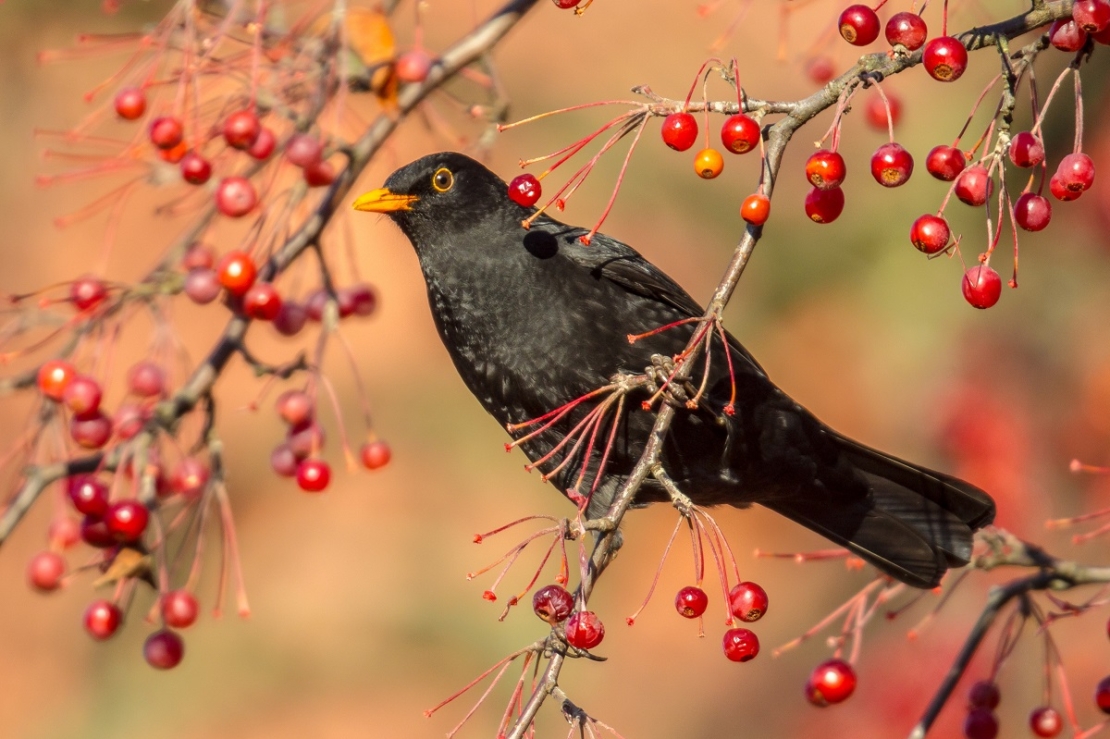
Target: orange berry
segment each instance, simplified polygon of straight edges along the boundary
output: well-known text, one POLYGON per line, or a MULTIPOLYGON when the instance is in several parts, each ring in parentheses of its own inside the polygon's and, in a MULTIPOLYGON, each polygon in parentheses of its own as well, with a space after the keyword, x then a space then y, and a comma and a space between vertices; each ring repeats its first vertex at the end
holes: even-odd
POLYGON ((748 223, 757 226, 762 226, 767 220, 769 216, 770 202, 766 196, 761 194, 751 194, 743 202, 741 208, 741 216, 748 223))
POLYGON ((65 389, 76 375, 76 370, 72 364, 63 360, 49 360, 40 367, 37 377, 37 383, 40 390, 46 397, 56 401, 63 400, 65 389))
POLYGON ((721 154, 717 151, 711 148, 707 148, 700 151, 695 158, 694 167, 697 174, 704 179, 713 179, 720 175, 723 169, 724 162, 721 154))

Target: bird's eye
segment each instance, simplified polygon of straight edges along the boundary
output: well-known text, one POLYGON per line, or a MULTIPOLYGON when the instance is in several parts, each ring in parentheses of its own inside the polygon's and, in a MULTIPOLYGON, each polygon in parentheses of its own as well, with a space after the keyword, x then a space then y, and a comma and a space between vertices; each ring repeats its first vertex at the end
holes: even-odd
POLYGON ((440 168, 433 174, 432 182, 434 189, 439 192, 445 192, 451 189, 454 183, 453 173, 446 168, 440 168))

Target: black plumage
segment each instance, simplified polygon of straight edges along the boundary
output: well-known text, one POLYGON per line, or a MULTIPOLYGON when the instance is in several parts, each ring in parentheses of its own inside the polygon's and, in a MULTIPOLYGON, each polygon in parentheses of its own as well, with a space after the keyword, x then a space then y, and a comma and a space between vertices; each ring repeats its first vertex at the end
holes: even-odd
MULTIPOLYGON (((521 222, 535 212, 509 200, 506 183, 480 163, 455 152, 422 157, 392 174, 383 187, 357 199, 356 209, 387 213, 410 239, 419 257, 437 330, 465 383, 486 409, 519 440, 524 451, 562 492, 589 497, 588 515, 601 515, 642 452, 656 413, 641 406, 652 394, 650 387, 633 390, 619 407, 614 396, 603 393, 577 404, 551 425, 514 426, 540 417, 611 382, 618 373, 642 374, 655 363, 660 383, 668 373, 665 360, 681 353, 698 324, 683 323, 630 343, 628 337, 702 315, 704 309, 673 280, 627 245, 598 233, 587 246, 578 239, 587 232, 540 214, 526 229, 521 222), (589 413, 612 396, 606 415, 589 425, 589 413)), ((698 505, 765 506, 848 548, 896 579, 918 587, 934 587, 949 566, 963 566, 970 558, 973 531, 992 522, 995 504, 984 492, 961 480, 903 461, 836 434, 774 385, 747 351, 729 334, 713 331, 706 393, 694 409, 685 406, 704 375, 704 353, 691 372, 691 387, 672 389, 669 400, 680 407, 665 443, 661 464, 680 490, 698 505), (732 373, 724 356, 722 334, 727 342, 732 373)), ((649 478, 637 494, 636 503, 670 500, 659 482, 649 478)))

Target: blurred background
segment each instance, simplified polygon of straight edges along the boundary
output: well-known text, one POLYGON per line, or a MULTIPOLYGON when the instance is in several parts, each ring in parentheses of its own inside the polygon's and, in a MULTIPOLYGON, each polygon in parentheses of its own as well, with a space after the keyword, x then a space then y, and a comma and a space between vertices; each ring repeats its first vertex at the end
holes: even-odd
MULTIPOLYGON (((465 579, 524 536, 510 531, 476 547, 472 536, 530 514, 568 515, 567 501, 521 470, 523 456, 503 453, 504 434, 464 389, 434 331, 412 248, 385 219, 362 216, 334 227, 355 233, 357 268, 379 291, 377 315, 344 327, 373 407, 376 431, 393 446, 394 461, 381 471, 344 473, 331 413, 329 459, 338 475, 326 495, 308 496, 269 470, 269 452, 284 433, 267 399, 257 413, 242 409, 260 386, 238 362, 216 389, 251 618, 212 617, 219 558, 211 556, 198 594, 206 613, 186 633, 186 659, 176 670, 156 673, 141 659, 149 598, 139 598, 122 633, 100 645, 83 634, 81 615, 93 596, 86 576, 45 597, 25 585, 26 561, 43 547, 54 501, 45 495, 0 553, 0 736, 24 739, 442 736, 466 713, 470 695, 429 719, 421 715, 503 656, 545 633, 525 605, 499 624, 501 606, 481 599, 493 576, 465 579)), ((831 122, 828 112, 803 130, 788 153, 768 228, 727 312, 728 325, 786 391, 837 429, 876 447, 969 478, 999 499, 999 524, 1083 562, 1106 562, 1105 539, 1072 548, 1066 534, 1046 532, 1043 521, 1107 506, 1105 478, 1069 474, 1069 461, 1110 464, 1110 190, 1104 178, 1078 203, 1057 204, 1047 231, 1021 235, 1020 285, 989 311, 975 311, 960 297, 961 257, 926 260, 907 240, 913 218, 936 210, 947 189, 924 171, 924 155, 937 143, 952 143, 979 92, 997 70, 995 51, 974 53, 966 76, 943 86, 917 68, 883 84, 904 106, 895 138, 913 153, 919 167, 906 187, 886 191, 868 176, 867 162, 887 136, 866 123, 861 104, 845 120, 842 149, 848 164, 845 213, 833 225, 812 225, 803 213, 805 159, 831 122)), ((627 517, 625 546, 591 604, 608 626, 600 663, 571 663, 561 683, 573 700, 628 737, 812 736, 903 737, 920 715, 998 576, 973 574, 915 641, 906 634, 939 600, 931 595, 895 620, 876 619, 863 644, 857 694, 842 706, 816 710, 801 695, 809 670, 831 653, 820 637, 774 660, 771 649, 801 634, 869 581, 871 573, 846 570, 842 560, 804 565, 752 557, 752 551, 798 552, 827 546, 821 539, 762 510, 718 512, 745 576, 770 593, 770 614, 755 626, 765 652, 743 666, 723 659, 715 590, 704 639, 671 608, 672 594, 692 580, 689 547, 675 546, 652 604, 630 629, 624 623, 646 594, 676 514, 658 505, 627 517)), ((802 70, 816 52, 846 69, 858 51, 828 34, 842 2, 797 3, 783 39, 778 3, 725 0, 706 16, 693 2, 597 0, 582 18, 543 2, 495 52, 515 118, 595 100, 628 99, 635 84, 681 99, 712 45, 746 5, 754 5, 718 54, 739 57, 743 84, 755 98, 797 99, 817 88, 802 70)), ((52 221, 103 194, 106 180, 36 188, 35 173, 55 170, 35 129, 70 129, 92 110, 81 96, 119 68, 132 47, 41 65, 39 51, 71 47, 78 33, 127 33, 164 17, 168 2, 125 2, 117 14, 103 14, 98 3, 10 0, 0 5, 0 222, 6 223, 0 293, 25 293, 94 269, 100 259, 106 216, 59 230, 52 221)), ((638 248, 703 301, 714 288, 743 227, 737 209, 758 178, 758 158, 729 156, 721 178, 703 182, 692 173, 691 158, 663 147, 655 123, 647 130, 604 231, 638 248)), ((1084 726, 1099 720, 1090 695, 1110 663, 1103 610, 1054 627, 1084 726)), ((122 281, 138 279, 183 227, 184 221, 153 218, 154 187, 126 209, 107 275, 122 281)), ((502 133, 488 163, 508 180, 518 160, 553 151, 590 133, 616 112, 594 107, 502 133)), ((1043 645, 1030 627, 1000 677, 1002 735, 1023 736, 1028 712, 1043 701, 1043 645)), ((416 116, 356 185, 356 193, 379 186, 393 168, 430 151, 460 146, 416 116)), ((441 50, 497 3, 432 0, 425 5, 425 44, 441 50)), ((1110 148, 1103 107, 1107 65, 1101 46, 1083 73, 1087 104, 1085 148, 1101 167, 1110 148)), ((180 298, 172 326, 196 360, 218 335, 228 315, 217 303, 200 309, 180 298)), ((588 226, 598 219, 623 156, 618 146, 570 203, 563 219, 588 226)), ((1068 81, 1045 127, 1049 164, 1070 150, 1075 122, 1068 81)), ((1024 11, 1026 0, 955 2, 950 28, 962 29, 1024 11)), ((947 212, 969 264, 985 246, 982 213, 956 203, 947 212)), ((493 736, 516 674, 513 670, 459 736, 493 736)), ((326 366, 357 437, 356 384, 341 352, 333 351, 326 366)), ((249 340, 261 357, 288 358, 312 339, 284 340, 260 325, 249 340)), ((18 397, 3 400, 3 449, 24 430, 31 401, 18 397)), ((964 713, 966 681, 941 718, 935 736, 957 736, 964 713)), ((137 325, 120 341, 120 356, 140 356, 149 347, 150 326, 137 325)), ((1070 57, 1046 52, 1036 68, 1043 93, 1070 57)), ((560 736, 567 730, 554 705, 542 710, 538 735, 560 736)), ((994 631, 972 665, 971 680, 987 675, 997 642, 994 631)), ((412 42, 412 9, 402 4, 395 31, 402 47, 412 42)), ((499 590, 505 595, 524 585, 534 565, 522 563, 499 590)), ((991 263, 1009 279, 1009 236, 991 263)), ((710 97, 731 97, 723 83, 712 81, 710 97)), ((981 114, 966 138, 972 143, 986 126, 981 114)), ((1031 125, 1024 101, 1014 130, 1031 125)), ((910 5, 899 0, 883 9, 883 18, 910 5)), ((939 28, 939 1, 924 18, 939 28)))

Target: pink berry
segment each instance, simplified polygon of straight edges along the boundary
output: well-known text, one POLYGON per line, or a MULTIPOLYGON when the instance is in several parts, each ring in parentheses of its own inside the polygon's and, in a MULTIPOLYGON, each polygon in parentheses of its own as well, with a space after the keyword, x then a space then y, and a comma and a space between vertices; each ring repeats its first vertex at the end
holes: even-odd
POLYGON ((231 176, 221 180, 217 187, 215 196, 217 209, 224 215, 234 218, 242 217, 253 210, 258 202, 257 192, 249 179, 239 176, 231 176))
POLYGON ((698 125, 694 116, 685 112, 678 112, 668 115, 664 120, 661 131, 664 143, 669 147, 677 151, 685 151, 691 148, 698 138, 698 125))
POLYGON ((80 524, 73 519, 67 516, 61 516, 56 518, 51 522, 48 532, 48 540, 52 546, 62 549, 69 549, 80 541, 80 524))
POLYGON ((70 299, 78 311, 84 312, 93 310, 101 304, 107 297, 107 288, 104 282, 94 276, 84 276, 74 281, 70 286, 70 299))
POLYGON ((261 132, 261 125, 257 116, 252 110, 240 110, 230 114, 225 120, 223 127, 223 136, 228 145, 236 149, 247 150, 255 143, 261 132))
POLYGON ((316 423, 307 423, 307 424, 291 427, 287 436, 287 443, 298 459, 303 459, 317 452, 324 447, 326 437, 322 426, 316 423))
POLYGON ((1022 168, 1035 167, 1043 162, 1045 154, 1043 144, 1039 138, 1030 132, 1024 131, 1013 136, 1009 149, 1009 158, 1014 165, 1022 168))
POLYGON ((950 229, 945 219, 941 217, 929 214, 925 214, 916 219, 911 227, 910 236, 911 243, 919 250, 926 254, 935 254, 944 250, 949 244, 951 237, 950 229))
POLYGON ((275 409, 284 422, 291 426, 300 426, 309 422, 314 418, 315 404, 308 394, 299 390, 290 390, 281 394, 275 402, 275 409))
POLYGON ((838 23, 840 35, 852 45, 863 46, 870 44, 877 39, 880 31, 880 22, 876 12, 866 5, 856 4, 848 7, 841 13, 838 23))
POLYGON ((739 662, 746 662, 756 657, 759 652, 759 640, 755 633, 745 628, 733 628, 726 631, 723 638, 723 650, 725 655, 730 661, 739 662))
POLYGON ((533 608, 536 615, 542 620, 554 626, 563 621, 571 614, 574 604, 573 598, 567 590, 559 585, 554 584, 543 587, 533 595, 533 608))
POLYGON ((102 641, 112 637, 117 631, 122 622, 123 616, 121 610, 112 602, 101 599, 93 602, 88 606, 84 614, 83 621, 86 632, 95 640, 102 641))
POLYGON ((145 659, 149 665, 157 669, 171 669, 175 667, 181 662, 184 652, 184 645, 182 639, 174 632, 167 630, 162 630, 153 633, 146 639, 143 650, 145 659))
POLYGON ((150 416, 148 411, 136 404, 126 403, 119 407, 113 420, 114 432, 119 439, 125 441, 133 438, 140 432, 150 416))
POLYGON ((991 194, 993 189, 993 182, 985 166, 975 165, 961 173, 954 190, 957 197, 966 204, 977 207, 984 205, 991 194))
POLYGON ((391 458, 391 450, 387 442, 379 441, 368 442, 363 444, 360 451, 360 457, 363 464, 367 469, 372 470, 379 469, 388 464, 391 458))
POLYGON ((255 160, 263 161, 269 158, 272 154, 276 146, 276 138, 273 132, 268 128, 262 127, 254 143, 247 149, 247 153, 255 160))
POLYGON ((283 477, 295 477, 299 463, 297 456, 287 444, 280 444, 272 451, 270 459, 271 467, 276 474, 283 477))
POLYGON ((182 173, 182 177, 187 183, 195 185, 201 185, 206 183, 210 179, 212 172, 212 167, 209 161, 195 152, 189 151, 182 159, 179 165, 182 173))
POLYGON ((330 466, 322 460, 316 459, 306 459, 298 465, 296 475, 298 486, 306 492, 320 492, 326 489, 330 481, 330 466))
POLYGON ((1029 192, 1024 192, 1017 200, 1014 205, 1015 220, 1022 229, 1033 232, 1043 230, 1050 222, 1052 213, 1050 201, 1042 196, 1029 192))
POLYGON ((137 363, 130 368, 127 375, 128 389, 134 395, 141 397, 156 397, 162 395, 165 391, 166 383, 165 374, 160 366, 150 361, 144 360, 137 363))
POLYGON ((1067 52, 1077 52, 1087 43, 1087 34, 1074 20, 1060 19, 1054 22, 1050 28, 1049 33, 1050 42, 1054 48, 1067 52))
POLYGON ((100 385, 94 378, 79 374, 72 379, 66 387, 63 396, 63 402, 72 412, 78 415, 89 415, 94 413, 99 409, 102 398, 102 391, 100 385))
POLYGON ((122 500, 110 505, 104 517, 109 530, 117 541, 128 543, 138 541, 142 536, 147 526, 149 519, 149 513, 145 506, 136 500, 122 500))
POLYGON ((806 73, 812 81, 820 85, 824 85, 831 81, 835 75, 835 69, 832 60, 826 56, 818 56, 809 61, 806 67, 806 73))
POLYGON ((120 90, 114 99, 114 107, 118 116, 126 120, 135 120, 141 117, 146 109, 146 100, 145 95, 141 89, 136 87, 128 87, 120 90))
POLYGON ((705 611, 708 605, 708 598, 706 594, 700 587, 692 586, 685 586, 676 594, 675 605, 677 611, 682 617, 690 619, 700 617, 705 611))
POLYGON ((525 173, 513 178, 508 187, 509 198, 522 207, 529 208, 533 206, 541 196, 542 190, 539 180, 533 175, 529 173, 525 173))
POLYGON ((1043 706, 1035 709, 1030 713, 1029 722, 1031 731, 1038 737, 1045 739, 1050 739, 1059 735, 1063 728, 1063 719, 1059 712, 1048 706, 1043 706))
POLYGON ((288 161, 298 167, 303 168, 321 160, 323 148, 319 140, 308 134, 297 134, 290 139, 285 148, 285 155, 288 161))
POLYGON ((199 305, 208 304, 218 297, 222 289, 217 273, 212 268, 194 268, 186 275, 183 289, 186 295, 195 303, 199 305))
POLYGON ((74 415, 70 422, 70 434, 72 439, 82 447, 88 449, 101 449, 111 437, 113 426, 111 418, 97 410, 88 414, 82 415, 74 415))
POLYGON ((910 51, 915 51, 925 43, 928 34, 927 26, 919 14, 903 11, 895 14, 889 19, 885 27, 885 36, 890 46, 901 45, 910 51))
POLYGON ((732 588, 729 594, 729 605, 731 613, 742 621, 747 622, 756 622, 766 614, 769 604, 769 600, 766 592, 759 584, 752 582, 741 582, 732 588))
POLYGON ((565 632, 567 643, 576 648, 586 650, 594 648, 602 642, 605 634, 605 629, 603 623, 595 613, 590 611, 579 611, 571 615, 568 619, 565 626, 565 632))
POLYGON ((1001 280, 997 272, 987 265, 978 265, 969 269, 965 274, 962 281, 962 288, 963 294, 968 303, 977 308, 982 309, 990 308, 998 302, 1001 292, 1001 280))
POLYGON ((58 589, 66 572, 66 564, 64 559, 57 553, 50 551, 43 551, 33 556, 28 564, 27 571, 28 582, 33 588, 41 592, 50 592, 58 589))
POLYGON ((871 171, 874 178, 877 182, 885 187, 897 187, 905 183, 912 175, 914 163, 911 155, 900 145, 896 143, 889 143, 881 146, 877 149, 871 160, 871 171))
POLYGON ((193 624, 197 619, 199 608, 196 598, 189 592, 185 590, 173 590, 161 597, 161 612, 166 625, 176 628, 185 628, 193 624))
POLYGON ((968 55, 966 49, 956 38, 949 36, 934 37, 925 44, 922 59, 923 65, 930 76, 939 81, 946 82, 952 82, 960 78, 966 70, 968 61, 968 55))
POLYGON ((401 55, 395 63, 395 73, 399 81, 407 83, 416 83, 423 82, 427 77, 433 63, 432 59, 425 51, 418 49, 413 49, 401 55))
POLYGON ((833 222, 841 215, 844 205, 844 193, 839 187, 826 190, 814 188, 807 195, 805 201, 805 211, 811 220, 820 224, 827 224, 833 222))
POLYGON ((330 162, 321 159, 315 162, 310 163, 303 168, 303 178, 309 187, 320 187, 327 186, 333 183, 337 175, 336 171, 330 162))
POLYGON ((722 127, 721 134, 722 143, 725 149, 736 154, 746 153, 758 147, 761 137, 761 133, 759 125, 755 120, 744 114, 736 114, 726 119, 722 127))
POLYGON ((856 674, 851 664, 843 660, 834 658, 826 661, 814 668, 805 687, 806 696, 811 704, 822 707, 843 702, 851 696, 856 688, 857 680, 856 674))
POLYGON ((926 162, 927 169, 932 176, 943 181, 952 181, 963 171, 967 163, 966 157, 960 150, 952 146, 938 145, 929 152, 926 162))

